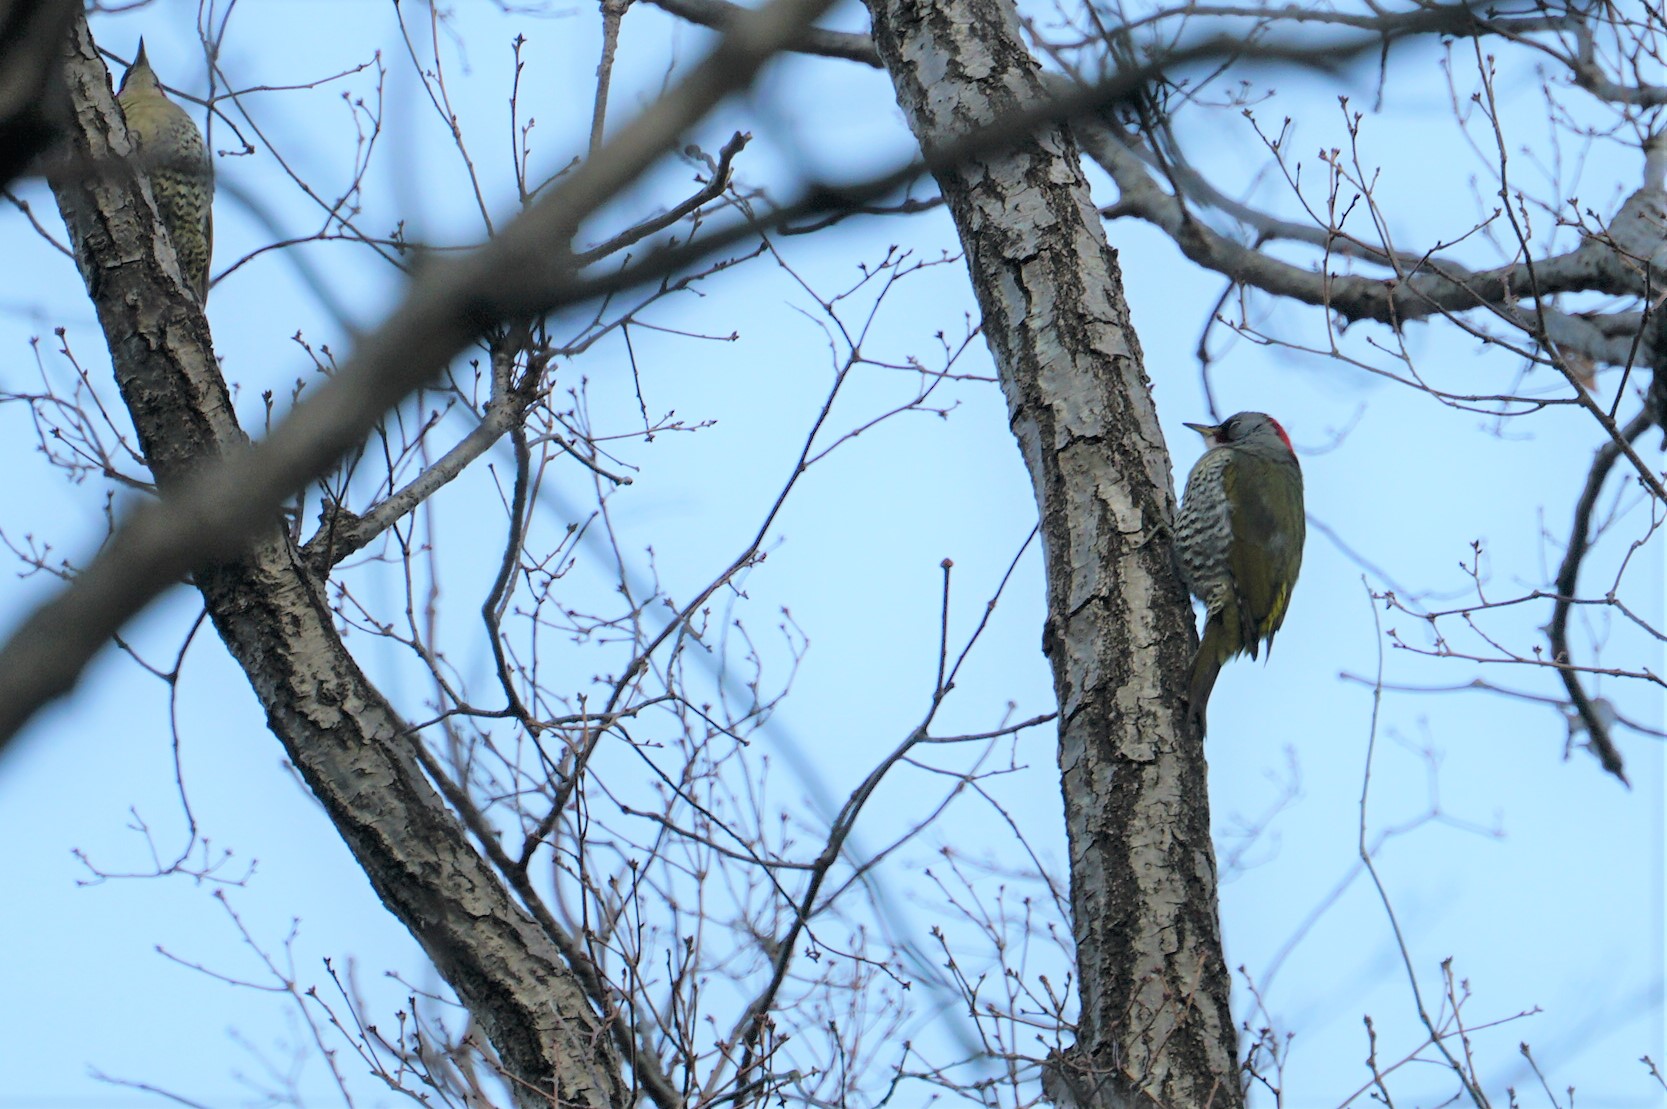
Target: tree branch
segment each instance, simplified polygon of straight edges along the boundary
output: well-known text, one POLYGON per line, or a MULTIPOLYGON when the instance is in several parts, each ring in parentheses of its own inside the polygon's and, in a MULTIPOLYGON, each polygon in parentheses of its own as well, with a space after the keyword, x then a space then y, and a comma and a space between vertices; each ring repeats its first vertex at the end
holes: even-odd
MULTIPOLYGON (((337 635, 330 607, 270 508, 262 504, 253 540, 239 556, 208 565, 195 559, 194 579, 220 635, 249 678, 272 728, 387 907, 404 923, 493 1041, 518 1104, 531 1108, 560 1103, 610 1109, 625 1095, 621 1064, 561 954, 512 900, 476 852, 414 758, 408 726, 363 674, 337 635)), ((104 68, 82 19, 76 21, 66 73, 76 111, 71 164, 99 167, 97 173, 55 179, 54 186, 110 348, 116 378, 166 506, 176 513, 136 513, 140 528, 173 525, 189 533, 193 518, 180 515, 172 495, 214 460, 242 449, 246 441, 217 368, 200 303, 182 288, 175 259, 163 240, 153 201, 126 161, 127 141, 104 68)), ((179 551, 179 539, 159 536, 179 551)))
MULTIPOLYGON (((879 69, 881 64, 870 36, 858 33, 833 31, 809 26, 788 42, 784 49, 800 53, 855 61, 879 69)), ((748 9, 727 0, 647 0, 653 5, 690 22, 719 31, 727 31, 738 17, 748 9)))
MULTIPOLYGON (((1607 477, 1623 453, 1622 446, 1613 439, 1603 443, 1598 450, 1575 508, 1568 545, 1555 582, 1557 597, 1554 602, 1552 619, 1547 630, 1553 660, 1559 663, 1573 662, 1568 639, 1568 624, 1573 607, 1570 600, 1576 595, 1580 568, 1589 546, 1592 515, 1607 477)), ((1577 668, 1562 664, 1557 669, 1588 736, 1588 744, 1604 769, 1629 786, 1624 770, 1624 763, 1609 734, 1609 727, 1586 692, 1577 668)), ((1619 437, 1630 445, 1652 425, 1651 413, 1642 410, 1620 430, 1619 437)))
POLYGON ((1060 708, 1059 758, 1072 865, 1071 906, 1082 1004, 1076 1046, 1051 1066, 1043 1087, 1064 1106, 1242 1106, 1227 970, 1222 953, 1202 742, 1186 722, 1181 687, 1194 637, 1190 605, 1173 567, 1168 529, 1176 511, 1171 470, 1117 268, 1069 131, 1057 124, 1035 127, 954 163, 941 156, 956 140, 1053 101, 1038 66, 1020 41, 1016 12, 1003 0, 869 0, 875 38, 910 126, 928 154, 961 238, 989 345, 1039 506, 1048 589, 1048 621, 1043 635, 1060 708))
MULTIPOLYGON (((570 286, 572 235, 583 220, 637 177, 724 96, 748 83, 763 63, 827 7, 830 0, 776 0, 736 24, 682 83, 621 130, 596 158, 584 163, 489 244, 462 259, 437 261, 415 280, 403 304, 357 347, 341 371, 300 404, 259 450, 244 450, 241 441, 222 446, 223 464, 208 468, 194 455, 160 503, 143 505, 128 516, 74 585, 38 609, 0 650, 0 749, 43 703, 68 691, 93 653, 136 611, 205 557, 224 557, 237 551, 244 537, 263 527, 275 507, 360 442, 386 410, 433 375, 492 322, 525 318, 550 308, 550 289, 570 286)), ((108 115, 101 128, 119 133, 119 116, 108 115)))

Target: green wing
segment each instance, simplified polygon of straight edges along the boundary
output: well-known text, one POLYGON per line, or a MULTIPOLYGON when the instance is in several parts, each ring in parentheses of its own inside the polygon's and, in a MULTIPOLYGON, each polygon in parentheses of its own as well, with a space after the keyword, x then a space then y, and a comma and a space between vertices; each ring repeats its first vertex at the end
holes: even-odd
POLYGON ((1225 489, 1230 505, 1232 540, 1230 563, 1245 620, 1242 630, 1245 650, 1256 658, 1258 640, 1271 641, 1284 618, 1300 565, 1306 530, 1300 469, 1295 465, 1244 455, 1224 472, 1225 489))

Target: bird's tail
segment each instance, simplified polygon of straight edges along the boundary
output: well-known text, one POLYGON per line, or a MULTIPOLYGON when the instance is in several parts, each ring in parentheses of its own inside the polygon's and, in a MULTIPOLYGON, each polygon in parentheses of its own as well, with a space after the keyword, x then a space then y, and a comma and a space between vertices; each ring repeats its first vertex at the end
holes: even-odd
POLYGON ((1200 734, 1205 733, 1206 707, 1221 667, 1234 652, 1234 645, 1223 620, 1219 614, 1212 614, 1206 622, 1204 633, 1190 669, 1188 685, 1189 714, 1197 721, 1200 734))

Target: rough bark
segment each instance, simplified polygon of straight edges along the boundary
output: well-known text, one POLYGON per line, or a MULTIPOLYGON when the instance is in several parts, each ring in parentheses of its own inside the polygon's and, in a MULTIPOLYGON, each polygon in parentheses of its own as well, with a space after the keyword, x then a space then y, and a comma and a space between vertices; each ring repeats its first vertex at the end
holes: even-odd
MULTIPOLYGON (((356 665, 337 634, 321 589, 274 518, 241 556, 201 568, 193 575, 217 630, 255 688, 273 730, 389 909, 407 926, 489 1035, 522 1106, 619 1106, 628 1100, 620 1061, 555 942, 510 897, 421 770, 407 726, 356 665)), ((160 231, 153 202, 121 160, 128 148, 106 73, 82 19, 77 18, 66 71, 75 112, 71 151, 53 184, 107 339, 117 380, 163 497, 190 474, 244 444, 201 308, 180 283, 177 264, 160 231)))
MULTIPOLYGON (((1044 638, 1061 710, 1059 756, 1071 857, 1071 884, 1081 1001, 1077 1045, 1054 1064, 1045 1087, 1056 1103, 1099 1106, 1230 1107, 1243 1105, 1217 909, 1202 740, 1184 721, 1182 681, 1193 645, 1191 609, 1170 560, 1175 499, 1171 471, 1112 250, 1108 247, 1069 130, 1051 126, 982 161, 935 171, 957 226, 1016 437, 1034 482, 1044 538, 1049 614, 1044 638)), ((927 151, 1046 97, 1038 65, 1023 47, 1015 13, 1008 0, 869 0, 876 44, 909 124, 927 151)))

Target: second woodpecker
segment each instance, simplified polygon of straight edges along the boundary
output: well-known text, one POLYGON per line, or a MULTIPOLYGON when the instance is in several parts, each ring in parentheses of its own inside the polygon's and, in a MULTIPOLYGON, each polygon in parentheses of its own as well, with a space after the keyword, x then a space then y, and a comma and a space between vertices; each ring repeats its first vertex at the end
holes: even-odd
POLYGON ((1232 656, 1243 652, 1257 658, 1261 642, 1270 643, 1283 622, 1300 566, 1305 536, 1302 470, 1282 425, 1262 412, 1240 412, 1219 425, 1186 424, 1211 444, 1189 473, 1176 530, 1178 566, 1188 590, 1206 604, 1209 615, 1188 679, 1189 711, 1203 731, 1207 703, 1220 668, 1232 656))
POLYGON ((149 63, 142 39, 135 60, 125 75, 117 95, 135 151, 135 161, 150 182, 157 209, 174 248, 185 284, 195 292, 201 304, 206 302, 212 246, 212 204, 214 184, 209 153, 198 128, 189 115, 165 95, 149 63))

